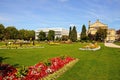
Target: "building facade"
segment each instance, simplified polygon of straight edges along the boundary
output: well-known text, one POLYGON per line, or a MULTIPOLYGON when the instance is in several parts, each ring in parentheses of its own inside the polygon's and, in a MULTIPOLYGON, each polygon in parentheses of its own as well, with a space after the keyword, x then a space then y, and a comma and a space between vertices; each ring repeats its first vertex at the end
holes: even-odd
POLYGON ((61 28, 40 28, 40 29, 35 31, 35 39, 38 39, 39 32, 42 31, 46 33, 46 37, 48 34, 49 30, 51 30, 55 31, 55 38, 58 38, 56 37, 60 38, 64 35, 68 35, 67 36, 69 35, 69 31, 65 29, 61 28))
POLYGON ((106 41, 110 41, 111 42, 115 41, 116 36, 116 32, 115 29, 110 29, 109 30, 108 25, 101 23, 98 19, 96 22, 91 24, 91 22, 89 21, 88 34, 91 33, 89 34, 95 35, 97 31, 99 28, 103 29, 107 29, 107 36, 105 40, 106 41))

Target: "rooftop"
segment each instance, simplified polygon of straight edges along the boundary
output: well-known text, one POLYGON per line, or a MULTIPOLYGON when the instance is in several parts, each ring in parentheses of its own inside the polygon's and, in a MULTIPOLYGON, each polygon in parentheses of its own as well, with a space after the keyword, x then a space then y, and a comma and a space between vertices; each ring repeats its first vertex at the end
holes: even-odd
POLYGON ((101 22, 98 20, 100 19, 96 20, 96 22, 92 24, 90 24, 90 27, 94 27, 105 26, 107 27, 107 25, 102 23, 103 22, 101 22))

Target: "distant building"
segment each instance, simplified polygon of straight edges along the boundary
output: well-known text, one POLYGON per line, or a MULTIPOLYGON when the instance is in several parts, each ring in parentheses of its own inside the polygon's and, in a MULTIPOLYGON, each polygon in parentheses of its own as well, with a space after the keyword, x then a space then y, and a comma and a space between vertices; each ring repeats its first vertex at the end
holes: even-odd
POLYGON ((112 42, 115 41, 116 36, 116 32, 115 29, 110 29, 109 30, 108 25, 101 23, 98 19, 95 23, 91 24, 89 20, 89 23, 88 34, 91 33, 89 34, 95 35, 97 31, 99 28, 103 29, 107 29, 107 36, 105 40, 108 41, 112 42))
POLYGON ((67 35, 68 36, 69 35, 69 31, 65 29, 61 28, 40 28, 40 29, 35 31, 35 39, 38 39, 39 32, 42 31, 46 33, 47 36, 50 29, 51 30, 55 31, 55 38, 59 37, 60 39, 63 35, 67 35))
POLYGON ((106 41, 111 41, 112 42, 116 40, 116 33, 115 29, 109 29, 108 28, 107 33, 106 41))
POLYGON ((80 40, 80 33, 77 33, 77 40, 80 40))

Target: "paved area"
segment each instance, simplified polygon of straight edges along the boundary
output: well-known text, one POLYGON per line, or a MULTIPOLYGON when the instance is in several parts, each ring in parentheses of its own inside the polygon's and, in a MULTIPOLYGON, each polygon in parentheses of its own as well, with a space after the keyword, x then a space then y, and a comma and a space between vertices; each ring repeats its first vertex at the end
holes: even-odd
POLYGON ((120 48, 120 46, 117 45, 112 43, 105 43, 104 42, 105 46, 109 47, 120 48))

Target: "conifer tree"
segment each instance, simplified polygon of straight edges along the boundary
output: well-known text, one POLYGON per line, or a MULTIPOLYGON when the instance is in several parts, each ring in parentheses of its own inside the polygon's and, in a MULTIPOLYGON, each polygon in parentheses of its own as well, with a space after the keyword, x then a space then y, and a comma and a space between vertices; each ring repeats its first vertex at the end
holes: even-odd
POLYGON ((71 32, 71 41, 75 42, 77 39, 77 34, 76 27, 74 25, 73 28, 71 32))
POLYGON ((86 26, 84 24, 82 27, 81 37, 79 38, 82 40, 86 40, 87 39, 86 30, 86 26))
POLYGON ((72 29, 70 25, 69 32, 69 38, 71 41, 71 33, 72 29))

